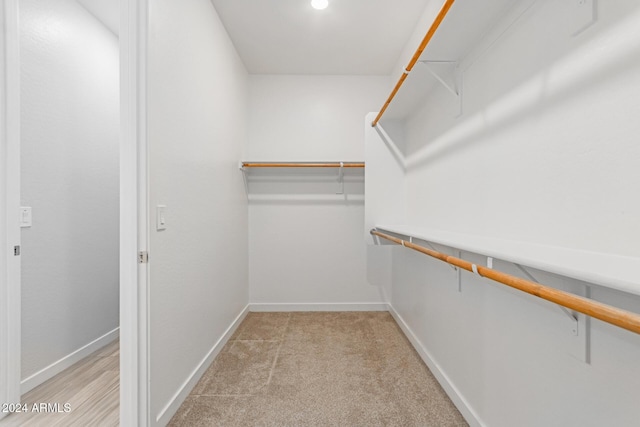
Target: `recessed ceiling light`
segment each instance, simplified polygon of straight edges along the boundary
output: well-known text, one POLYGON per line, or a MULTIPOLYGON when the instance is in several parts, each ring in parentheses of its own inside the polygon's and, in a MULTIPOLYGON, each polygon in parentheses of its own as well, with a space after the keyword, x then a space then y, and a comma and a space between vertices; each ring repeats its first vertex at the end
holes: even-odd
POLYGON ((311 0, 311 5, 314 9, 319 10, 323 10, 327 8, 328 4, 328 0, 311 0))

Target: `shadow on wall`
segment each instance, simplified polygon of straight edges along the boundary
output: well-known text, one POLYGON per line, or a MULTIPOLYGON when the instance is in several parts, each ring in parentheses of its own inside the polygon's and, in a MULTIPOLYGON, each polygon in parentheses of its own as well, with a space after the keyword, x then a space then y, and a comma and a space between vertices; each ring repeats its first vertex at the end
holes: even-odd
POLYGON ((629 68, 637 67, 640 46, 632 40, 621 46, 615 35, 622 27, 628 34, 634 32, 630 27, 637 26, 639 5, 630 3, 613 11, 607 10, 607 16, 598 19, 592 27, 575 37, 566 32, 566 11, 559 11, 560 6, 549 1, 535 5, 517 19, 518 30, 505 31, 469 64, 462 62, 464 70, 463 115, 457 118, 457 100, 442 87, 434 87, 426 101, 405 121, 407 140, 399 132, 389 131, 390 135, 402 142, 398 144, 413 166, 419 166, 454 151, 456 145, 467 143, 493 133, 497 129, 503 129, 538 112, 549 108, 572 96, 578 95, 584 87, 592 87, 612 78, 617 73, 627 72, 629 68), (572 76, 562 76, 566 67, 574 67, 572 76), (579 68, 570 63, 577 58, 583 62, 579 68), (555 82, 556 89, 550 90, 548 82, 555 82), (609 49, 606 60, 602 59, 604 49, 609 49), (558 86, 558 76, 563 80, 562 88, 558 86), (545 29, 540 29, 540 22, 545 22, 545 29))
POLYGON ((287 168, 271 169, 260 169, 246 170, 242 172, 245 176, 248 199, 251 204, 286 204, 290 205, 303 204, 331 204, 360 205, 364 204, 364 171, 360 169, 345 168, 341 177, 339 168, 287 168))
POLYGON ((387 147, 397 165, 404 171, 406 172, 406 147, 404 135, 404 129, 398 121, 390 123, 385 122, 384 127, 382 125, 378 125, 375 129, 381 139, 387 147))
MULTIPOLYGON (((592 60, 588 52, 589 46, 574 49, 561 61, 550 65, 542 72, 500 98, 498 102, 489 105, 477 113, 463 118, 457 123, 453 120, 446 126, 440 125, 440 134, 423 130, 416 130, 416 127, 429 127, 424 122, 418 123, 412 118, 413 123, 409 123, 407 133, 411 135, 407 151, 409 168, 421 168, 430 163, 452 154, 466 144, 491 141, 487 137, 515 126, 561 104, 567 100, 578 97, 586 87, 592 89, 609 82, 619 76, 631 73, 640 74, 640 38, 633 38, 622 44, 608 47, 606 58, 601 57, 592 60)), ((624 22, 624 26, 631 26, 640 19, 637 15, 635 20, 629 19, 624 22)))

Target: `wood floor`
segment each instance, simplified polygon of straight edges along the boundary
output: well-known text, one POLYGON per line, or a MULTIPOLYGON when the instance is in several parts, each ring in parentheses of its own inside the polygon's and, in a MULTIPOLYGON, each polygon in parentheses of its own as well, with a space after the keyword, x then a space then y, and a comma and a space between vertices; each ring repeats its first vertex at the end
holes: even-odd
POLYGON ((119 341, 117 340, 99 350, 23 396, 22 404, 27 406, 29 413, 14 413, 0 421, 0 426, 5 427, 23 426, 46 427, 62 426, 67 427, 76 426, 80 427, 95 426, 102 426, 106 427, 119 425, 119 341), (45 410, 42 412, 35 412, 39 409, 45 410))

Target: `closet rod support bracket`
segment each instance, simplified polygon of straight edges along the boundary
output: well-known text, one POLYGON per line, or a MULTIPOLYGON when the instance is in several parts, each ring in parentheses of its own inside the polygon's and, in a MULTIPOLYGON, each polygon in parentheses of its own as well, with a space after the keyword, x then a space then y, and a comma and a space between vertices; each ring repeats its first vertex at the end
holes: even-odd
POLYGON ((247 171, 245 167, 244 168, 244 164, 241 160, 241 162, 239 162, 239 169, 241 172, 243 179, 244 186, 247 197, 247 201, 249 198, 249 189, 247 176, 246 171, 247 171))
MULTIPOLYGON (((572 327, 572 331, 573 335, 578 336, 579 334, 579 319, 577 313, 573 312, 562 306, 558 306, 562 312, 570 319, 572 327)), ((530 280, 536 283, 540 283, 526 268, 519 264, 513 264, 530 280)))
MULTIPOLYGON (((430 248, 437 252, 438 251, 431 243, 427 242, 426 242, 430 248)), ((448 264, 453 270, 454 271, 458 272, 459 270, 459 268, 450 264, 448 264)))
POLYGON ((339 190, 336 194, 340 195, 344 194, 345 187, 344 180, 344 162, 341 161, 340 164, 339 170, 338 181, 341 185, 340 192, 339 190))
POLYGON ((462 99, 463 77, 458 61, 444 60, 420 60, 419 63, 425 66, 427 70, 441 85, 457 99, 458 103, 458 113, 456 117, 462 116, 462 99), (442 68, 442 65, 446 67, 444 72, 436 70, 436 67, 442 68))

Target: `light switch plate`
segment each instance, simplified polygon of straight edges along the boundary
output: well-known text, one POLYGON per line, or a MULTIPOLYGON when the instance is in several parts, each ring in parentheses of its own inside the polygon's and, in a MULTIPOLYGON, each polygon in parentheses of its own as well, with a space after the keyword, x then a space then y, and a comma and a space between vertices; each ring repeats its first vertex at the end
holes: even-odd
POLYGON ((166 205, 157 205, 156 212, 156 228, 158 231, 167 229, 166 222, 166 205))
POLYGON ((32 226, 32 208, 30 207, 20 207, 20 227, 23 228, 28 228, 32 226))

